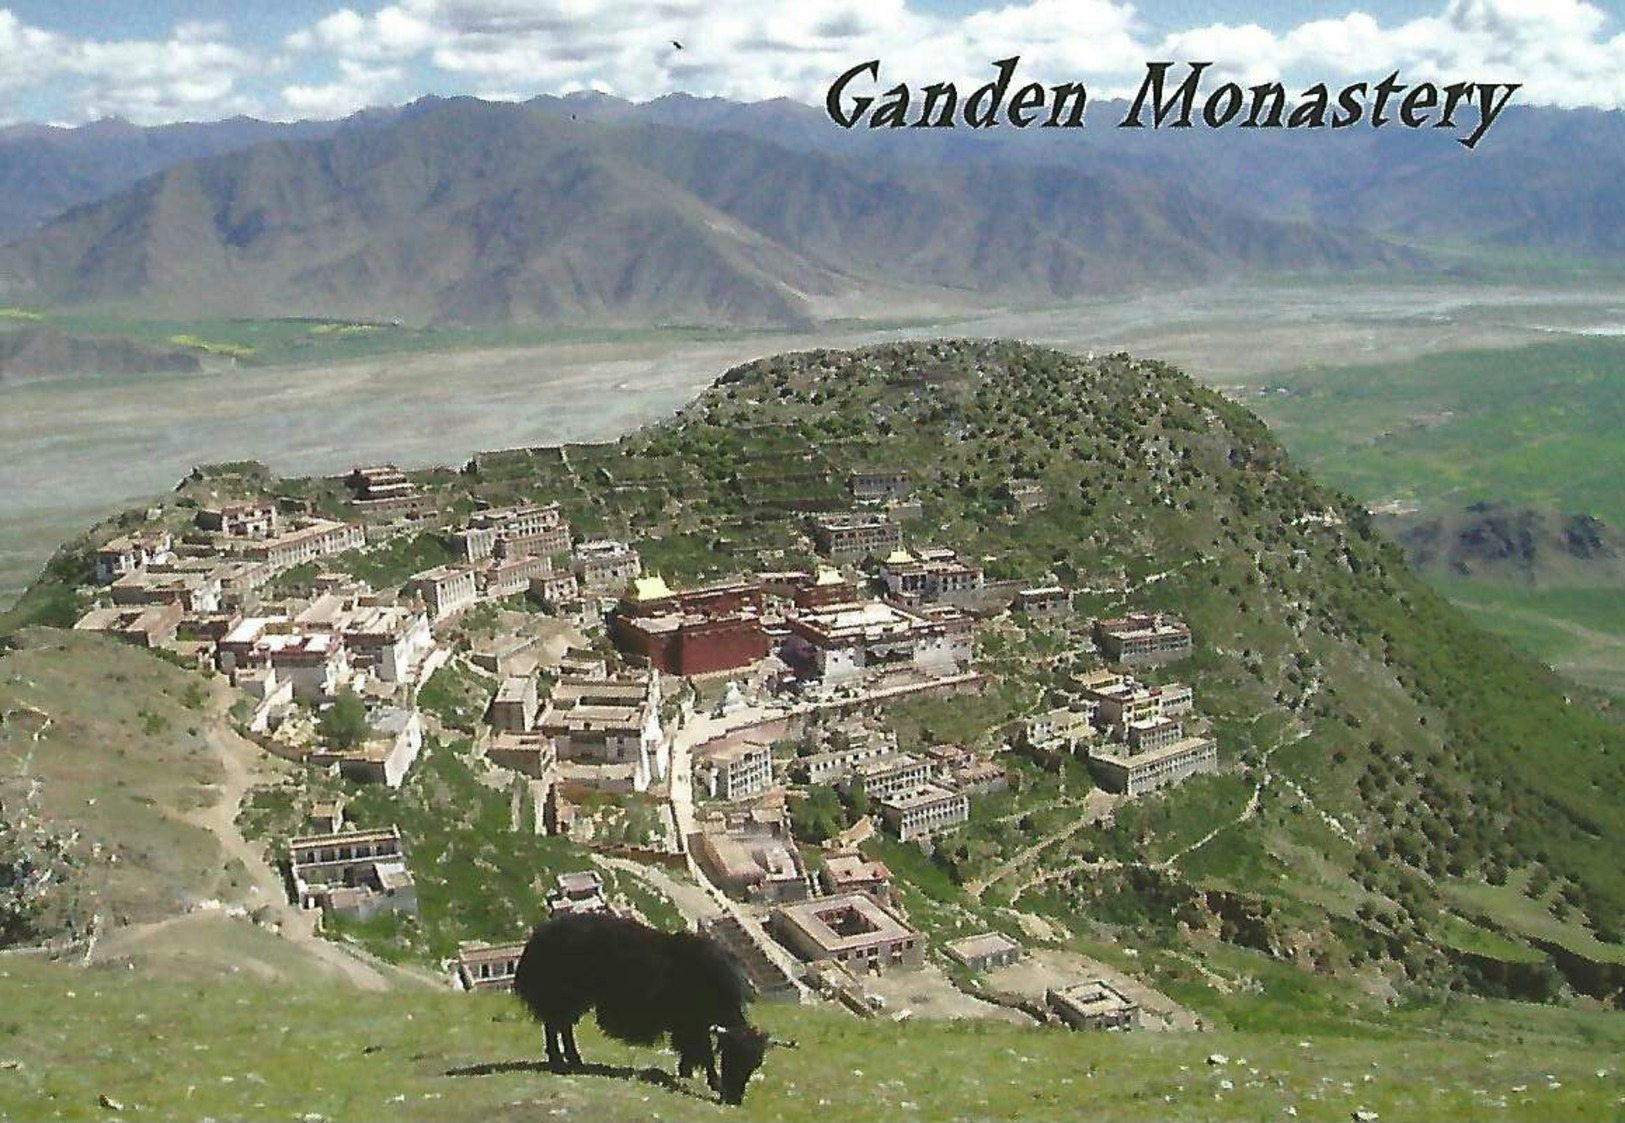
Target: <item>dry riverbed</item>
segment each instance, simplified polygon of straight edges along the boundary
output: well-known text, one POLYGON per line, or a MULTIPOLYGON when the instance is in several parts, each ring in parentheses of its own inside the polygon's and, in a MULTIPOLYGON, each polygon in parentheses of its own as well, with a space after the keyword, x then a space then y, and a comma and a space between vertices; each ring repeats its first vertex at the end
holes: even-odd
POLYGON ((1617 313, 1625 297, 1620 291, 1491 289, 1422 285, 1403 287, 1242 286, 1128 296, 1039 311, 994 310, 974 317, 894 329, 834 328, 814 334, 752 335, 726 341, 663 340, 571 343, 541 347, 418 353, 331 365, 231 369, 201 375, 71 379, 0 387, 0 607, 10 604, 58 543, 120 506, 166 490, 196 462, 258 458, 280 473, 337 472, 359 462, 390 460, 406 466, 462 462, 472 451, 516 445, 606 438, 669 414, 733 365, 782 351, 938 335, 1011 336, 1083 351, 1126 350, 1175 362, 1205 381, 1222 386, 1261 384, 1273 372, 1315 363, 1373 362, 1440 350, 1525 344, 1546 336, 1553 326, 1581 328, 1617 313))

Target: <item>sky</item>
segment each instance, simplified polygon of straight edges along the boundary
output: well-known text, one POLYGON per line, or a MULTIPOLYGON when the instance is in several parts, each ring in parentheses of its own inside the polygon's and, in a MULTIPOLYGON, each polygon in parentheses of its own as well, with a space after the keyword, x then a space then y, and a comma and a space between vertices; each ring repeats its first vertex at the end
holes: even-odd
POLYGON ((284 0, 243 4, 215 0, 0 0, 0 122, 77 124, 114 115, 145 125, 246 114, 276 120, 339 117, 368 106, 404 103, 426 94, 466 94, 506 100, 592 89, 639 101, 677 92, 747 101, 786 96, 819 105, 832 79, 856 63, 879 58, 885 83, 986 82, 993 60, 1020 54, 1023 75, 1042 81, 1082 81, 1095 98, 1133 94, 1150 60, 1211 61, 1224 78, 1338 86, 1400 71, 1402 80, 1523 82, 1518 103, 1625 109, 1625 0, 1353 0, 1311 4, 1297 0, 882 0, 518 0, 284 0))

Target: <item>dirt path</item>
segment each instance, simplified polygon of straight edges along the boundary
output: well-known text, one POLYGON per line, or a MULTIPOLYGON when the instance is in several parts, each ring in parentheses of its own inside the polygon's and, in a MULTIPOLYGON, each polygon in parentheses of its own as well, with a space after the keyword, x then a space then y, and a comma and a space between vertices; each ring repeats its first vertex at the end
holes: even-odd
POLYGON ((965 890, 972 899, 979 901, 986 889, 1004 879, 1045 850, 1069 838, 1086 827, 1099 822, 1110 815, 1119 798, 1096 788, 1085 797, 1082 810, 1077 819, 1021 850, 994 869, 987 877, 970 881, 965 884, 965 890))
POLYGON ((697 826, 693 788, 693 751, 695 747, 765 716, 777 716, 778 712, 760 707, 748 707, 728 717, 714 718, 697 715, 672 734, 670 746, 670 774, 668 798, 690 876, 720 912, 732 917, 751 940, 793 983, 799 1000, 805 1001, 810 992, 800 980, 801 968, 791 955, 767 935, 761 923, 732 900, 712 882, 687 843, 697 826))
POLYGON ((606 866, 635 878, 668 898, 690 923, 697 926, 700 921, 723 916, 723 911, 705 890, 693 883, 680 880, 661 867, 620 858, 600 856, 596 860, 606 866))
POLYGON ((1278 751, 1287 745, 1306 739, 1311 731, 1304 726, 1292 731, 1286 732, 1263 754, 1260 764, 1260 777, 1246 806, 1235 818, 1214 828, 1194 842, 1180 849, 1156 864, 1156 868, 1172 869, 1179 860, 1207 845, 1222 832, 1249 820, 1257 814, 1261 805, 1263 790, 1271 783, 1273 776, 1269 768, 1270 759, 1278 751))
POLYGON ((182 815, 186 821, 210 832, 220 845, 226 867, 238 863, 249 881, 240 891, 241 901, 222 902, 183 915, 112 931, 101 937, 94 949, 94 957, 105 960, 148 945, 161 933, 174 937, 194 921, 251 913, 303 953, 361 989, 381 992, 403 983, 436 985, 435 979, 376 960, 355 948, 323 938, 316 930, 320 915, 289 903, 282 874, 267 861, 262 848, 244 836, 236 820, 248 792, 268 776, 267 759, 258 746, 234 733, 227 724, 226 709, 232 699, 222 683, 214 682, 211 721, 204 739, 223 768, 214 803, 182 815))

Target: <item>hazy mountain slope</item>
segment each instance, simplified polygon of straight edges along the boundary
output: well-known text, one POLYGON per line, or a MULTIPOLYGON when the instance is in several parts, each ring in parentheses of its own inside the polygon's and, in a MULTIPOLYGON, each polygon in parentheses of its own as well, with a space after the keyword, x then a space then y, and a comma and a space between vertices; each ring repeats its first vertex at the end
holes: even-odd
POLYGON ((12 331, 0 331, 0 384, 31 378, 70 374, 135 374, 155 372, 194 372, 201 368, 196 355, 176 349, 148 346, 129 340, 79 337, 44 328, 26 327, 12 331))
POLYGON ((240 117, 214 122, 141 127, 112 119, 73 129, 20 125, 0 131, 0 242, 21 236, 69 209, 108 196, 181 161, 215 155, 275 139, 312 139, 330 135, 347 124, 340 122, 279 123, 240 117))
POLYGON ((1100 171, 1119 170, 1181 183, 1247 214, 1308 220, 1338 228, 1401 234, 1413 238, 1602 257, 1619 253, 1625 224, 1625 116, 1621 111, 1563 110, 1512 105, 1472 153, 1452 139, 1476 125, 1476 117, 1463 115, 1464 130, 1353 129, 1333 135, 1310 131, 1118 129, 1128 104, 1109 101, 1090 105, 1086 128, 1061 135, 1045 130, 904 129, 842 130, 820 108, 782 99, 746 104, 674 94, 638 106, 600 95, 537 99, 532 104, 552 113, 596 119, 639 120, 697 129, 731 131, 805 148, 860 155, 869 161, 1054 165, 1100 171))
POLYGON ((782 322, 798 316, 785 287, 827 288, 827 279, 601 150, 600 144, 515 107, 451 101, 405 117, 398 125, 311 144, 275 143, 217 159, 183 164, 111 200, 68 213, 39 235, 5 252, 6 268, 37 280, 42 294, 69 301, 136 300, 157 308, 189 307, 194 314, 364 316, 452 322, 533 321, 580 315, 655 320, 717 312, 736 322, 782 322))
MULTIPOLYGON (((1125 102, 1091 104, 1087 128, 1071 132, 954 129, 842 130, 820 108, 782 99, 747 104, 675 93, 640 105, 593 92, 560 97, 541 96, 526 104, 532 112, 579 126, 610 124, 745 135, 799 152, 848 155, 892 174, 913 166, 910 182, 922 183, 917 164, 1067 167, 1107 176, 1154 177, 1238 214, 1397 235, 1423 242, 1480 245, 1593 258, 1618 254, 1625 226, 1625 113, 1511 106, 1474 153, 1455 145, 1452 130, 1361 129, 1335 134, 1262 130, 1121 130, 1125 102)), ((232 151, 274 139, 311 139, 381 127, 447 107, 445 99, 426 98, 407 106, 364 111, 339 122, 276 123, 245 119, 144 128, 113 120, 73 129, 18 125, 0 131, 0 240, 22 236, 72 207, 98 200, 185 160, 232 151)))
POLYGON ((1250 269, 1291 271, 1404 265, 1415 260, 1366 240, 1348 238, 1255 217, 1194 193, 1177 183, 1164 184, 1109 171, 1083 173, 1052 167, 942 167, 922 176, 917 168, 852 163, 833 175, 830 160, 757 144, 739 136, 707 136, 702 144, 649 144, 638 147, 643 161, 697 196, 778 242, 823 263, 873 275, 987 292, 1031 292, 1064 297, 1164 277, 1191 280, 1250 269))
POLYGON ((436 323, 560 322, 795 324, 808 318, 809 298, 915 286, 1061 297, 1153 280, 1181 282, 1250 271, 1406 266, 1414 260, 1367 240, 1242 215, 1173 186, 1053 169, 874 169, 825 154, 801 154, 740 135, 570 120, 556 112, 458 99, 418 103, 389 123, 311 143, 272 143, 218 158, 179 165, 113 198, 69 212, 41 232, 0 252, 0 274, 14 299, 117 303, 197 315, 365 317, 436 323))

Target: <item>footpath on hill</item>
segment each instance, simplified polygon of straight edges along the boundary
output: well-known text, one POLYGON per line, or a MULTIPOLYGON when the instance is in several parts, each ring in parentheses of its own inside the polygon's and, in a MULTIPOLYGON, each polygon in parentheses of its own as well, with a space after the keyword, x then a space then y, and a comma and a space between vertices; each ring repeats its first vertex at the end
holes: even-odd
POLYGON ((320 914, 289 902, 283 874, 267 861, 263 849, 245 837, 236 821, 245 796, 268 776, 268 759, 260 748, 231 730, 225 714, 232 697, 222 683, 213 683, 206 742, 223 768, 223 779, 213 788, 215 800, 183 816, 187 821, 212 833, 223 850, 228 872, 240 865, 244 880, 233 900, 203 902, 190 912, 148 923, 115 929, 92 941, 84 961, 101 962, 185 946, 190 928, 206 929, 223 917, 274 932, 320 969, 366 991, 382 991, 404 985, 421 986, 442 985, 431 975, 381 961, 356 946, 323 938, 318 929, 320 914))

